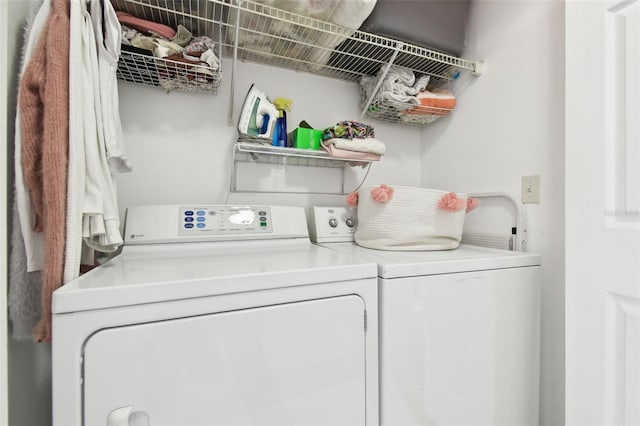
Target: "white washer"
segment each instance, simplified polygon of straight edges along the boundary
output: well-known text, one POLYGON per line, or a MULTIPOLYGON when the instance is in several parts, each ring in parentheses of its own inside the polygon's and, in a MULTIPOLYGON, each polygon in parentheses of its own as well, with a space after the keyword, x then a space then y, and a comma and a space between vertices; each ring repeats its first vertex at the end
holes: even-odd
POLYGON ((353 256, 378 263, 379 289, 380 401, 380 422, 382 426, 433 425, 538 425, 540 288, 540 257, 534 254, 463 245, 454 250, 417 252, 372 250, 358 246, 353 241, 356 222, 355 212, 349 208, 316 207, 309 211, 310 235, 313 241, 349 257, 353 256))
POLYGON ((302 207, 185 205, 129 208, 122 254, 55 291, 53 298, 53 418, 54 426, 83 425, 348 425, 378 425, 377 305, 376 264, 356 259, 310 243, 302 207))

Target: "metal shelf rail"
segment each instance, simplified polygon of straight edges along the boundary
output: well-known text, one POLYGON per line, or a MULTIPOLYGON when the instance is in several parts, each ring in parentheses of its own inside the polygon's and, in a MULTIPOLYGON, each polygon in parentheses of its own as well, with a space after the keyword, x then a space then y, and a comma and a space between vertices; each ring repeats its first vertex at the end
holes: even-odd
MULTIPOLYGON (((372 162, 367 160, 330 157, 326 151, 292 148, 276 147, 252 141, 239 140, 235 145, 233 153, 233 169, 231 175, 230 192, 255 192, 257 191, 243 191, 237 188, 237 163, 242 162, 296 166, 330 168, 339 170, 341 183, 340 191, 332 192, 318 192, 306 190, 302 193, 331 194, 338 194, 345 195, 353 191, 347 190, 345 183, 345 168, 349 165, 357 165, 366 168, 356 190, 361 187, 370 170, 372 162)), ((279 193, 296 191, 285 191, 279 189, 271 191, 262 190, 257 192, 270 192, 279 193)))

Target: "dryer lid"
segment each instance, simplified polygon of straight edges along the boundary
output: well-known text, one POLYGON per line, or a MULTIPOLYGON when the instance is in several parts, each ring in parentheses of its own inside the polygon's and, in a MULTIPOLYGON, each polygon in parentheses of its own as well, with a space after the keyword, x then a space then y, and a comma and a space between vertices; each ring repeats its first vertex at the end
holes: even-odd
POLYGON ((237 247, 209 247, 196 251, 192 250, 150 253, 146 252, 124 253, 99 267, 66 284, 53 293, 53 314, 115 307, 253 291, 363 279, 376 277, 376 265, 372 262, 344 255, 336 251, 309 244, 282 244, 275 246, 264 242, 251 248, 244 245, 237 247))
POLYGON ((326 243, 322 246, 339 251, 346 255, 355 256, 368 261, 372 261, 378 264, 378 276, 387 279, 420 276, 510 268, 540 265, 540 256, 536 254, 501 250, 469 245, 462 245, 452 250, 426 251, 387 251, 370 249, 361 247, 354 243, 326 243))

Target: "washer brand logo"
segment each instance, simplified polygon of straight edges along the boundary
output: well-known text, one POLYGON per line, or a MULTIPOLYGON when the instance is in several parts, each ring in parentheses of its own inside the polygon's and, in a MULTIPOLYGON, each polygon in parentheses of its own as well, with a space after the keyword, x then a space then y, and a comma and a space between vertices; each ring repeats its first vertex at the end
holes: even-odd
POLYGON ((130 238, 132 239, 139 238, 143 238, 144 236, 144 234, 139 233, 137 234, 130 234, 130 238))

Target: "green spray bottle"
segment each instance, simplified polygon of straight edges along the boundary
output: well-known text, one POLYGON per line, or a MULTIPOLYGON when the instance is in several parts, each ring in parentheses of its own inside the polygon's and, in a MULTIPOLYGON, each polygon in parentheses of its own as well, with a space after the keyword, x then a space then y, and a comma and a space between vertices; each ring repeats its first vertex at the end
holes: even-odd
POLYGON ((287 132, 286 115, 286 111, 291 111, 292 100, 287 98, 278 97, 272 102, 278 110, 278 116, 274 130, 273 146, 283 147, 287 147, 287 132))

